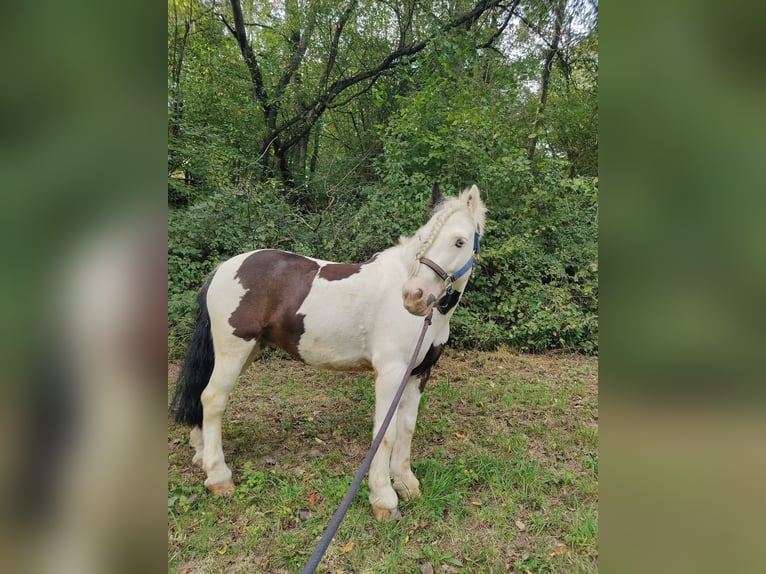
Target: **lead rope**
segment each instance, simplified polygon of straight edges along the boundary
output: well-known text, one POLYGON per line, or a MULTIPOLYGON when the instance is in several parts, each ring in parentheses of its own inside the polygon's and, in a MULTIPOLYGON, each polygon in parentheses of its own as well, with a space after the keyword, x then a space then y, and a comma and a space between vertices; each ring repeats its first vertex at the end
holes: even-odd
POLYGON ((350 486, 324 532, 317 546, 304 567, 302 574, 313 574, 338 529, 355 496, 368 469, 382 441, 386 431, 395 413, 412 371, 418 354, 423 342, 425 334, 432 321, 433 308, 425 319, 416 347, 397 392, 377 434, 374 439, 368 452, 350 486))

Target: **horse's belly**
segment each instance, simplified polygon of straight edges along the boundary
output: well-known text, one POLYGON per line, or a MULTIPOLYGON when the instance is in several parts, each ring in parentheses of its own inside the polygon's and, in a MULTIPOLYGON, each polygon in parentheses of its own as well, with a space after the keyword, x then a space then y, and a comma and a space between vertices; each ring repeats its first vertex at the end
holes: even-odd
POLYGON ((299 351, 301 359, 310 365, 322 368, 336 370, 368 370, 372 368, 369 357, 363 344, 358 338, 344 337, 327 338, 321 335, 313 335, 309 331, 302 336, 299 346, 299 351))
POLYGON ((366 299, 361 295, 370 291, 364 280, 365 274, 360 272, 344 279, 331 281, 320 278, 314 281, 312 288, 298 311, 303 317, 304 332, 301 336, 298 348, 301 359, 311 365, 332 370, 356 370, 371 369, 371 355, 369 347, 369 334, 373 320, 366 299))

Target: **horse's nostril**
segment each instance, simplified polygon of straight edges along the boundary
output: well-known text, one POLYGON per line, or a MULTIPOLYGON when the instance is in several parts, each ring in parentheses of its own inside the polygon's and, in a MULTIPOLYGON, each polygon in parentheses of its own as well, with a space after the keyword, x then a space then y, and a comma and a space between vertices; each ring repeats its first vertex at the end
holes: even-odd
POLYGON ((416 299, 421 299, 423 295, 423 290, 421 289, 417 289, 414 294, 416 299))

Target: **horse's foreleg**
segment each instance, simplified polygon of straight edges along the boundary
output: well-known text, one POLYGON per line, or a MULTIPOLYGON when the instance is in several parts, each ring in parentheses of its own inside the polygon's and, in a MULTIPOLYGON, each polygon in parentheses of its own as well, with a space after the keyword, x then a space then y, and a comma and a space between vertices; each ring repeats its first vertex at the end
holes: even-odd
POLYGON ((222 445, 222 435, 221 431, 223 414, 227 404, 229 394, 235 385, 239 375, 251 358, 252 344, 237 352, 225 353, 217 353, 215 366, 209 382, 201 397, 203 408, 202 447, 203 451, 202 460, 202 466, 206 473, 205 485, 212 494, 226 496, 232 494, 234 490, 231 471, 225 463, 222 445))
MULTIPOLYGON (((369 473, 368 483, 370 491, 369 498, 374 517, 379 521, 388 521, 398 519, 400 515, 397 509, 398 497, 391 484, 389 470, 392 448, 396 441, 397 425, 397 414, 395 414, 384 436, 377 453, 372 462, 369 473)), ((376 436, 389 409, 403 373, 403 369, 391 369, 378 373, 375 385, 376 398, 373 437, 376 436)))
POLYGON ((397 431, 396 440, 393 446, 390 463, 390 470, 393 480, 393 488, 404 501, 420 495, 420 483, 411 470, 411 445, 416 422, 421 393, 419 386, 420 381, 419 377, 412 377, 403 393, 397 415, 397 431))

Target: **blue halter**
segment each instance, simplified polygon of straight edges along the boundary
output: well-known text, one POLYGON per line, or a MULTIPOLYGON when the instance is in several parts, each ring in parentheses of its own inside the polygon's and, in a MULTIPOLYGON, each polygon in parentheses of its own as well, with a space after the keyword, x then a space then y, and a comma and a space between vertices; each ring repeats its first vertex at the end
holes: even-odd
POLYGON ((451 274, 447 273, 443 268, 431 260, 425 257, 421 257, 419 261, 434 271, 446 283, 446 295, 450 296, 453 292, 452 284, 458 280, 471 270, 475 265, 481 250, 480 241, 480 225, 477 226, 474 237, 473 253, 471 258, 467 261, 465 265, 455 272, 451 274))
POLYGON ((455 282, 473 268, 476 263, 481 250, 480 241, 480 226, 478 225, 474 236, 473 255, 465 265, 453 274, 447 278, 450 284, 455 282))

